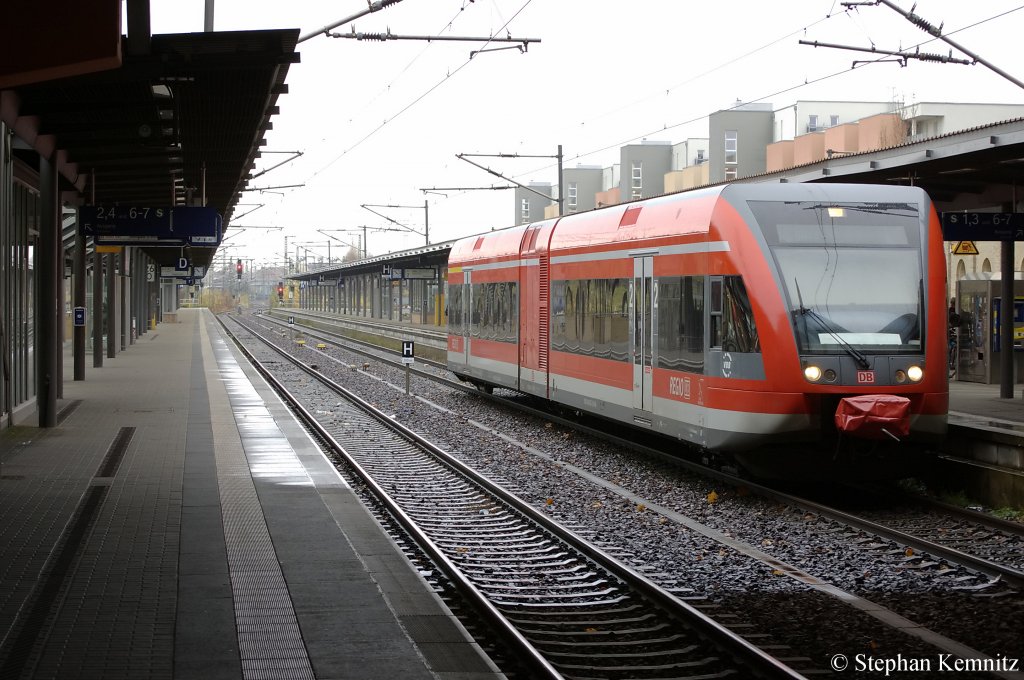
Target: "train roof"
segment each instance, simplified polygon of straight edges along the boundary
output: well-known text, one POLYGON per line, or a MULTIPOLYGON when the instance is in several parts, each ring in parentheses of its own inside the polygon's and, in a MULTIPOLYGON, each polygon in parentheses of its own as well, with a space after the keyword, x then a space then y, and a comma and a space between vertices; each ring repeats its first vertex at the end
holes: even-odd
POLYGON ((711 214, 721 193, 727 187, 723 185, 695 191, 667 195, 635 202, 612 206, 589 212, 566 216, 557 223, 550 242, 551 251, 599 245, 608 245, 636 240, 638 237, 651 238, 674 236, 689 233, 706 233, 710 222, 711 214))
POLYGON ((677 237, 688 234, 706 234, 712 223, 713 213, 722 200, 735 204, 751 200, 802 201, 912 202, 923 203, 929 199, 922 189, 916 187, 881 185, 829 183, 767 183, 755 184, 735 183, 720 185, 621 204, 535 223, 463 238, 453 244, 449 257, 449 266, 469 266, 477 262, 488 262, 518 259, 521 255, 524 234, 531 228, 549 228, 552 232, 549 244, 549 252, 595 247, 606 247, 643 240, 677 237))
POLYGON ((722 193, 723 197, 731 202, 753 200, 801 201, 812 200, 832 201, 883 202, 906 201, 912 197, 919 201, 927 197, 922 188, 910 186, 854 183, 766 183, 754 184, 738 183, 726 186, 722 193))
POLYGON ((532 225, 522 225, 514 227, 468 237, 455 242, 449 254, 449 268, 453 265, 470 265, 475 262, 505 259, 518 259, 524 233, 532 225))

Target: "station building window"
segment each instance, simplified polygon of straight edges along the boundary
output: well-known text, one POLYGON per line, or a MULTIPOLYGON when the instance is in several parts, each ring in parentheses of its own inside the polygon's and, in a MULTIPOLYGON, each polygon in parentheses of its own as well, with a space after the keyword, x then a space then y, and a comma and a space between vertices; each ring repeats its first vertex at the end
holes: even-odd
POLYGON ((734 130, 726 130, 724 133, 724 171, 726 180, 736 179, 738 175, 738 131, 734 130))

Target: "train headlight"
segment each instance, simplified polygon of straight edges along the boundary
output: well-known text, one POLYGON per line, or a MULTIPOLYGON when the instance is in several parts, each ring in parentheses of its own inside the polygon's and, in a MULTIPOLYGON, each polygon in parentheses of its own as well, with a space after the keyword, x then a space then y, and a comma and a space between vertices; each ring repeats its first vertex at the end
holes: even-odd
POLYGON ((895 379, 896 383, 901 384, 907 381, 907 376, 906 372, 900 369, 895 372, 895 379))
POLYGON ((822 377, 822 371, 819 366, 809 365, 804 368, 804 375, 807 380, 811 382, 818 382, 822 377))
POLYGON ((915 365, 911 366, 907 369, 907 375, 912 382, 919 382, 923 377, 923 369, 919 366, 915 365))
POLYGON ((824 372, 824 378, 826 382, 832 383, 836 381, 837 377, 836 371, 832 369, 826 369, 824 372))

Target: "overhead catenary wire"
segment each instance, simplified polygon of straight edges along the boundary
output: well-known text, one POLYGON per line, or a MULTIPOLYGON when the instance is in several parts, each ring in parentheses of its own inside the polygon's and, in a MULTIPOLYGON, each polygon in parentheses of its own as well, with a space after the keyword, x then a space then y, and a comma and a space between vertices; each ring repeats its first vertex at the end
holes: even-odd
MULTIPOLYGON (((387 83, 375 94, 367 101, 356 115, 358 115, 365 111, 382 96, 390 91, 407 72, 418 62, 432 45, 427 45, 421 50, 387 83)), ((436 32, 436 35, 441 35, 444 31, 453 29, 455 21, 460 17, 465 9, 465 4, 457 13, 445 23, 444 27, 436 32)))
MULTIPOLYGON (((458 73, 473 60, 472 56, 429 88, 345 149, 337 156, 311 174, 305 181, 308 182, 331 167, 342 158, 358 148, 449 80, 458 73)), ((747 58, 780 42, 832 18, 838 16, 830 12, 826 17, 791 31, 756 48, 720 64, 698 75, 671 86, 664 91, 666 94, 743 59, 747 58)), ((496 32, 503 31, 531 4, 532 0, 526 1, 496 32)), ((604 147, 595 151, 575 156, 574 160, 615 147, 611 147, 604 147)), ((650 98, 649 96, 619 109, 620 110, 637 104, 650 98)), ((414 61, 421 56, 422 52, 400 72, 406 72, 414 61)), ((691 120, 667 128, 675 127, 696 121, 691 120)), ((594 120, 610 115, 613 111, 603 114, 594 120)), ((446 25, 451 27, 454 18, 446 25)), ((391 88, 390 83, 382 92, 391 88)), ((552 166, 544 166, 544 170, 552 166)))
MULTIPOLYGON (((328 164, 316 172, 314 176, 325 170, 343 157, 381 132, 391 122, 403 115, 466 66, 468 61, 446 75, 439 81, 418 96, 353 144, 344 150, 328 164)), ((613 143, 577 153, 570 158, 578 160, 613 149, 649 136, 677 128, 706 119, 709 113, 705 113, 694 117, 650 129, 646 132, 613 143)), ((774 97, 848 73, 854 69, 844 69, 803 80, 788 87, 783 87, 772 92, 747 101, 752 102, 766 101, 774 97)), ((791 31, 782 37, 767 43, 761 47, 730 60, 708 71, 710 73, 742 59, 750 57, 798 32, 791 31)), ((950 32, 952 35, 1016 11, 1022 8, 1019 7, 950 32)), ((696 76, 662 91, 667 92, 690 83, 701 76, 696 76)), ((516 175, 521 178, 528 173, 550 168, 553 164, 548 164, 540 168, 516 175)), ((857 68, 884 61, 880 59, 873 62, 860 64, 857 68)), ((807 25, 812 26, 820 24, 825 18, 807 25)), ((919 43, 923 46, 932 40, 927 40, 919 43)), ((827 18, 842 16, 830 14, 827 18)), ((526 5, 515 14, 518 15, 526 5)))
MULTIPOLYGON (((701 121, 711 115, 712 111, 655 129, 594 149, 582 152, 566 159, 566 161, 576 161, 635 142, 659 133, 701 121)), ((745 103, 754 103, 761 102, 806 86, 818 83, 846 74, 863 67, 884 61, 887 55, 882 55, 877 59, 860 62, 852 68, 847 68, 815 78, 807 79, 800 83, 771 92, 749 100, 745 103)), ((1024 8, 1022 5, 956 29, 945 34, 947 36, 959 33, 1000 18, 1024 8)), ((515 176, 519 178, 553 168, 554 164, 546 164, 515 176)), ((930 38, 906 49, 912 50, 929 44, 940 38, 930 38)), ((721 110, 729 111, 738 108, 739 104, 721 110)))
MULTIPOLYGON (((971 51, 949 38, 949 34, 942 34, 942 26, 936 27, 918 15, 913 13, 913 9, 908 13, 890 0, 875 0, 875 4, 882 4, 902 15, 909 21, 937 39, 943 41, 972 58, 975 62, 980 63, 1024 90, 1024 82, 1018 79, 991 63, 979 55, 971 51)), ((1009 10, 1002 15, 1010 14, 1009 10)))
MULTIPOLYGON (((350 146, 328 163, 313 174, 310 179, 323 172, 343 157, 353 151, 374 136, 392 122, 405 113, 474 61, 472 56, 452 71, 390 117, 385 120, 350 146)), ((533 0, 526 0, 519 10, 499 28, 498 32, 505 31, 508 25, 524 10, 531 4, 533 0)), ((486 47, 490 40, 481 46, 486 47)))
POLYGON ((375 2, 369 2, 367 9, 340 20, 331 24, 326 25, 315 31, 310 32, 300 36, 297 42, 301 43, 306 40, 313 38, 319 35, 326 34, 331 30, 340 26, 351 22, 368 14, 373 13, 403 1, 401 0, 378 0, 375 2))
MULTIPOLYGON (((470 58, 429 88, 344 150, 329 162, 310 175, 306 182, 308 182, 331 167, 342 158, 352 152, 381 131, 389 124, 412 108, 463 69, 474 59, 470 58)), ((721 64, 699 75, 670 87, 667 91, 670 91, 759 52, 837 15, 830 14, 824 18, 793 31, 789 31, 784 35, 746 53, 721 64)), ((496 32, 503 31, 531 4, 532 0, 526 1, 496 32)), ((614 145, 576 156, 573 159, 582 158, 614 147, 614 145)), ((671 127, 676 127, 701 119, 700 118, 680 123, 671 127)), ((553 166, 544 166, 543 170, 553 166)))

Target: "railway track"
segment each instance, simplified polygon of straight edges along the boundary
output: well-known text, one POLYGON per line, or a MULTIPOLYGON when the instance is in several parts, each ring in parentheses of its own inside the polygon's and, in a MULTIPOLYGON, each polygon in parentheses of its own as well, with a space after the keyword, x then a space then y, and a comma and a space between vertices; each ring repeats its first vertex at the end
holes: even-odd
MULTIPOLYGON (((333 409, 308 422, 370 487, 448 577, 459 583, 488 619, 502 631, 507 644, 519 646, 533 671, 548 677, 764 677, 803 678, 799 671, 761 650, 594 545, 583 540, 529 505, 485 478, 316 371, 295 362, 308 378, 304 390, 314 378, 336 403, 333 409)), ((274 377, 287 355, 274 347, 274 371, 248 351, 250 358, 300 412, 309 413, 274 377)), ((259 334, 234 320, 240 347, 259 334)), ((807 666, 807 659, 790 659, 791 663, 807 666)), ((294 368, 288 368, 289 381, 295 382, 294 368)))
MULTIPOLYGON (((951 563, 962 565, 992 577, 989 587, 1005 584, 1019 590, 1024 589, 1024 525, 932 501, 924 497, 895 496, 891 490, 873 490, 862 487, 851 487, 852 495, 869 494, 875 499, 871 508, 864 508, 863 497, 858 497, 860 511, 847 511, 827 503, 785 492, 770 486, 756 484, 747 479, 685 460, 663 449, 639 445, 635 438, 623 438, 605 429, 583 426, 579 422, 555 417, 547 410, 535 408, 522 400, 496 396, 492 400, 540 418, 557 418, 559 424, 578 428, 619 445, 678 464, 695 473, 707 475, 734 486, 753 490, 765 497, 819 514, 848 527, 858 545, 867 550, 902 549, 907 557, 906 568, 944 569, 951 563), (894 500, 899 500, 899 508, 893 509, 894 500)), ((402 366, 393 353, 367 342, 353 341, 322 329, 304 329, 310 336, 396 367, 402 366)), ((443 363, 426 360, 422 362, 433 370, 412 369, 421 377, 439 382, 455 389, 471 391, 465 384, 448 378, 443 363)))
MULTIPOLYGON (((807 535, 817 534, 816 541, 848 545, 851 552, 859 555, 854 561, 866 559, 874 572, 884 571, 932 574, 934 582, 950 584, 955 591, 985 596, 1002 595, 984 608, 993 621, 1020 619, 1015 614, 999 615, 999 609, 1020 600, 1013 563, 1014 538, 1003 531, 965 528, 954 532, 948 514, 938 514, 937 523, 930 531, 905 525, 903 533, 884 527, 883 517, 877 516, 876 528, 868 518, 766 488, 758 488, 746 480, 684 461, 604 432, 590 432, 614 443, 615 447, 670 461, 671 466, 690 469, 697 475, 742 491, 743 496, 750 492, 792 509, 788 513, 804 515, 797 521, 806 526, 807 535), (971 556, 970 545, 962 541, 965 535, 991 546, 990 555, 971 556), (940 552, 946 537, 959 537, 946 553, 940 552), (1000 565, 999 550, 1005 557, 1000 565)), ((722 531, 672 511, 672 502, 631 492, 604 479, 560 462, 560 470, 569 470, 626 499, 638 507, 644 507, 770 566, 774 573, 787 575, 860 611, 869 611, 887 626, 907 628, 909 620, 850 591, 857 591, 856 581, 844 591, 813 575, 816 570, 803 559, 794 560, 793 555, 782 550, 782 542, 768 550, 763 549, 768 542, 757 536, 757 528, 748 532, 730 527, 722 531)), ((956 614, 916 610, 915 616, 922 617, 945 633, 936 633, 921 625, 910 626, 920 634, 920 639, 950 653, 985 658, 985 627, 962 643, 955 641, 963 632, 945 627, 956 614)), ((901 609, 907 604, 895 594, 881 598, 886 603, 901 609)), ((629 552, 605 545, 623 559, 630 560, 629 552)), ((926 601, 949 608, 940 595, 926 601)), ((375 366, 394 360, 383 357, 371 363, 375 366)), ((670 588, 675 584, 669 578, 660 580, 670 588)), ((990 655, 998 655, 998 647, 989 646, 990 655)), ((906 513, 887 513, 897 520, 906 513)), ((421 377, 438 379, 427 370, 421 377)), ((574 423, 562 420, 561 425, 575 427, 574 423)), ((635 566, 644 560, 631 556, 635 566)), ((841 616, 832 616, 841 627, 841 616)), ((921 603, 931 596, 918 596, 921 603)))

